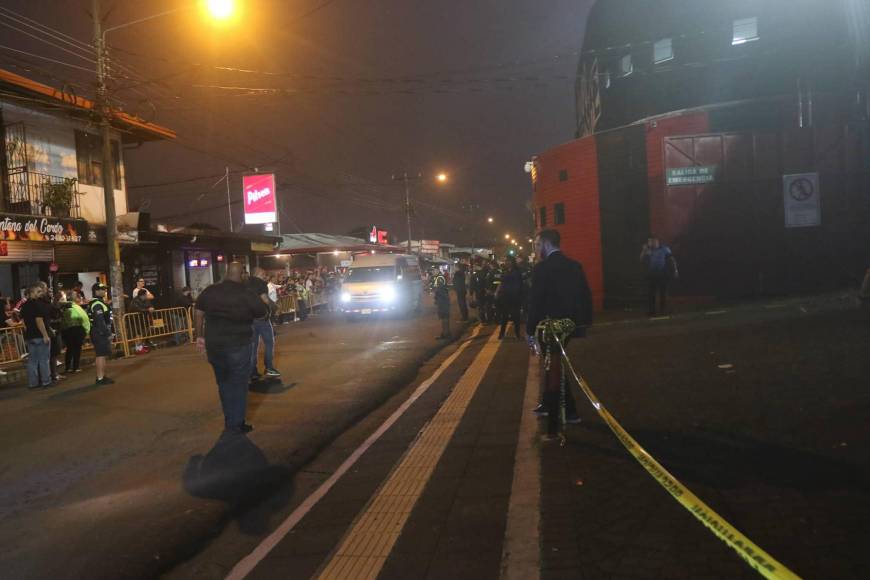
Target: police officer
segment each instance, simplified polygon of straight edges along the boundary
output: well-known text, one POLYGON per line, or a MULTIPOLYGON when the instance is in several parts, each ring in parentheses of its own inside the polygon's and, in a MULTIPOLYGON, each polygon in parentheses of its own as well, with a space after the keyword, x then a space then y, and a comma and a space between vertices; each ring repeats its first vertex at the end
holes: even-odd
POLYGON ((457 298, 457 302, 460 312, 462 321, 467 321, 469 317, 466 297, 467 295, 467 287, 466 270, 465 265, 460 263, 455 271, 453 279, 453 287, 457 298))
POLYGON ((102 385, 111 385, 115 382, 105 374, 107 358, 112 355, 112 312, 105 300, 107 290, 107 286, 98 282, 92 286, 92 298, 87 308, 91 323, 90 338, 94 349, 97 384, 102 385))

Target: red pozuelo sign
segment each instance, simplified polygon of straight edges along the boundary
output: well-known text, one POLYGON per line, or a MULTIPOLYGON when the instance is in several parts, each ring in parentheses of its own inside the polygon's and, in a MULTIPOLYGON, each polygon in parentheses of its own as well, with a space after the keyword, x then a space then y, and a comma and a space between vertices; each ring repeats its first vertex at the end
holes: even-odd
POLYGON ((274 174, 243 175, 243 198, 246 224, 261 224, 277 222, 277 209, 275 179, 274 174))

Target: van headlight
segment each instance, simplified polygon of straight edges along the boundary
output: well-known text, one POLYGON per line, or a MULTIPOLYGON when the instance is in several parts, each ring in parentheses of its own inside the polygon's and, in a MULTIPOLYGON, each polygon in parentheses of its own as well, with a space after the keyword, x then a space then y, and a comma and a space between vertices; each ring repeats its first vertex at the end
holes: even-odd
POLYGON ((391 285, 389 286, 385 286, 382 291, 382 297, 385 302, 394 302, 397 297, 397 292, 395 287, 391 285))
POLYGON ((342 292, 340 298, 341 302, 346 303, 351 301, 351 294, 348 292, 342 292))

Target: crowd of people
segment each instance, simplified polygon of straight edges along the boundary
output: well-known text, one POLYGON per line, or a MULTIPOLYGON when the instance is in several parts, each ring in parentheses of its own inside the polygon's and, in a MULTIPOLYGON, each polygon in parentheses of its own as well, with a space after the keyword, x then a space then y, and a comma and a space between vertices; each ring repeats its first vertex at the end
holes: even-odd
POLYGON ((469 306, 478 311, 478 317, 482 324, 500 324, 499 339, 504 338, 508 322, 512 322, 516 338, 522 338, 521 324, 528 309, 527 301, 530 295, 531 279, 531 266, 525 259, 509 256, 503 261, 488 260, 476 265, 471 273, 465 264, 459 264, 452 277, 452 284, 457 300, 461 320, 467 321, 469 317, 469 306))
MULTIPOLYGON (((6 343, 0 346, 8 352, 15 352, 26 361, 28 388, 49 388, 64 379, 66 374, 81 372, 81 354, 86 338, 93 344, 96 359, 96 384, 111 384, 115 382, 105 374, 105 361, 111 354, 112 331, 111 310, 106 300, 107 287, 99 283, 92 285, 92 299, 86 300, 81 281, 68 290, 61 285, 53 292, 46 282, 39 281, 23 289, 21 299, 14 303, 12 298, 0 298, 4 308, 4 327, 17 329, 21 332, 3 333, 6 343), (59 367, 64 367, 64 374, 58 371, 59 367)), ((5 371, 0 370, 0 375, 6 375, 5 371)))

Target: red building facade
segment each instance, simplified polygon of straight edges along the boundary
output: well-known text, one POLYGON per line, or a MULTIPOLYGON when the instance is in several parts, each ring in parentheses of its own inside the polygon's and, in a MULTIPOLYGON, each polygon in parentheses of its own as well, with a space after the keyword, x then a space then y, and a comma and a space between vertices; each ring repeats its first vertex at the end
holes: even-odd
POLYGON ((593 295, 594 307, 598 310, 602 309, 604 293, 598 196, 597 153, 595 139, 589 138, 573 141, 549 151, 536 160, 533 172, 533 186, 535 190, 535 221, 538 229, 550 228, 559 231, 562 239, 562 248, 566 255, 582 263, 593 295))
POLYGON ((624 305, 642 300, 645 290, 644 273, 638 261, 642 243, 653 234, 672 247, 680 265, 681 277, 672 287, 672 293, 685 300, 704 300, 812 292, 841 287, 859 279, 870 262, 870 122, 842 123, 833 118, 815 126, 789 127, 794 101, 785 99, 766 103, 745 103, 678 112, 585 137, 550 149, 535 158, 533 202, 537 227, 555 227, 562 234, 565 253, 584 262, 598 307, 624 305), (808 227, 789 227, 787 179, 799 173, 817 177, 821 207, 819 223, 808 227))

